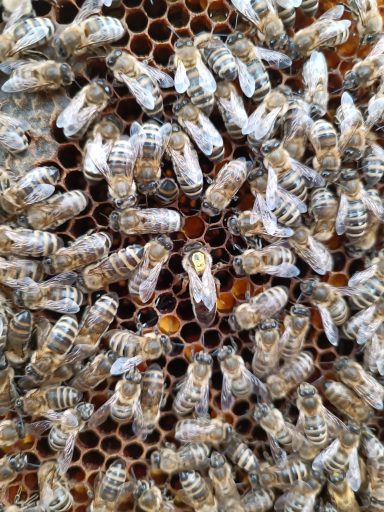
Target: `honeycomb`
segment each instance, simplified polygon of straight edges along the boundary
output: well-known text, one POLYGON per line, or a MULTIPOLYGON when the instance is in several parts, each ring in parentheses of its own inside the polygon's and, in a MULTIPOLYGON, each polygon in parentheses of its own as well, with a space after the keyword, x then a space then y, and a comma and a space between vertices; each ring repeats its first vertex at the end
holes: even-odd
MULTIPOLYGON (((174 441, 174 428, 177 421, 171 407, 175 392, 175 384, 184 376, 193 351, 205 349, 211 352, 234 338, 245 361, 250 363, 252 358, 252 343, 247 332, 232 333, 226 318, 235 306, 245 301, 246 294, 254 295, 272 285, 284 285, 289 288, 291 304, 295 302, 300 293, 298 280, 255 275, 249 278, 236 276, 230 263, 242 242, 225 230, 226 220, 234 208, 245 210, 253 204, 253 198, 245 185, 224 214, 209 218, 199 211, 199 202, 186 198, 182 193, 170 207, 179 208, 185 217, 185 224, 182 231, 172 235, 174 249, 167 265, 162 269, 153 299, 143 306, 128 295, 126 281, 113 284, 107 289, 118 293, 120 301, 117 317, 111 328, 120 327, 135 330, 138 322, 149 328, 156 326, 162 332, 169 335, 174 343, 173 351, 159 361, 165 372, 168 398, 156 430, 143 441, 135 436, 130 423, 119 425, 110 418, 94 430, 87 430, 79 434, 68 476, 75 501, 74 512, 84 512, 89 502, 88 487, 92 488, 97 474, 108 467, 118 455, 127 461, 130 474, 138 478, 152 478, 174 497, 180 488, 179 478, 173 477, 167 482, 165 476, 151 474, 149 467, 150 454, 163 443, 174 441), (204 329, 194 317, 188 292, 182 285, 181 249, 189 241, 200 241, 209 246, 213 260, 215 277, 220 281, 216 320, 212 326, 204 329)), ((88 206, 79 216, 60 226, 57 233, 67 242, 91 230, 108 229, 108 216, 113 208, 108 198, 105 181, 90 187, 81 171, 83 141, 68 141, 54 123, 59 111, 80 88, 96 77, 113 80, 106 67, 103 56, 91 55, 75 65, 76 81, 62 94, 0 97, 5 112, 29 112, 32 126, 31 142, 28 151, 14 158, 0 152, 5 168, 22 172, 34 166, 52 163, 61 169, 61 180, 57 188, 60 192, 75 189, 85 190, 90 199, 88 206)), ((225 35, 236 29, 248 32, 251 28, 235 11, 228 0, 124 0, 113 2, 111 7, 103 8, 103 13, 124 20, 128 28, 127 35, 112 46, 124 46, 140 59, 144 58, 165 70, 173 50, 173 44, 178 36, 193 36, 204 31, 225 35)), ((315 382, 322 376, 332 376, 332 363, 338 356, 351 355, 361 361, 362 357, 351 342, 342 339, 337 348, 330 346, 323 332, 319 314, 312 309, 312 326, 304 348, 314 355, 316 368, 309 381, 315 382)), ((324 50, 329 68, 329 86, 330 96, 328 118, 332 119, 339 102, 343 74, 352 67, 354 60, 361 52, 353 23, 349 41, 334 50, 324 50)), ((335 236, 327 244, 333 255, 335 269, 324 278, 333 285, 346 285, 349 276, 365 267, 363 259, 350 259, 344 250, 342 238, 335 236)), ((249 414, 253 407, 251 402, 240 400, 225 417, 241 435, 262 448, 267 440, 262 430, 256 426, 249 414)), ((124 87, 114 85, 115 99, 103 114, 114 113, 123 121, 126 134, 133 120, 144 121, 145 117, 135 100, 124 87)), ((210 118, 222 134, 225 144, 224 162, 214 165, 199 152, 201 167, 206 178, 215 176, 222 165, 232 158, 250 155, 247 145, 232 143, 216 109, 210 118)), ((82 1, 63 0, 54 5, 48 1, 38 0, 33 4, 37 15, 49 17, 59 25, 71 23, 82 1)), ((47 435, 37 438, 28 436, 11 449, 26 452, 30 462, 37 465, 56 456, 47 443, 47 435)), ((23 499, 37 491, 37 468, 27 468, 9 487, 5 500, 10 504, 21 486, 23 499)), ((301 74, 302 61, 295 61, 289 73, 268 69, 273 87, 283 83, 298 91, 302 90, 301 74)), ((222 377, 216 360, 211 383, 210 408, 212 417, 220 414, 220 394, 222 377)), ((111 377, 90 393, 85 393, 84 398, 98 407, 108 399, 117 379, 111 377)), ((148 239, 112 233, 113 240, 112 251, 148 239)), ((171 120, 175 92, 163 92, 165 120, 171 120)), ((374 416, 370 421, 384 441, 384 417, 374 416)), ((295 28, 299 29, 313 22, 298 11, 295 28)), ((288 401, 281 406, 294 421, 297 416, 297 409, 288 401)), ((310 268, 300 259, 298 263, 302 278, 312 275, 310 268)), ((134 510, 134 504, 125 497, 117 510, 134 510)), ((171 162, 163 160, 163 176, 173 176, 171 162)), ((323 12, 335 4, 329 0, 320 0, 319 13, 323 12)), ((139 205, 156 206, 156 200, 141 198, 139 205)), ((86 296, 86 303, 90 304, 98 297, 99 293, 86 296)), ((367 96, 359 92, 359 104, 365 104, 367 96)), ((384 1, 379 1, 380 9, 384 15, 384 1)), ((8 452, 0 450, 0 457, 8 452)))

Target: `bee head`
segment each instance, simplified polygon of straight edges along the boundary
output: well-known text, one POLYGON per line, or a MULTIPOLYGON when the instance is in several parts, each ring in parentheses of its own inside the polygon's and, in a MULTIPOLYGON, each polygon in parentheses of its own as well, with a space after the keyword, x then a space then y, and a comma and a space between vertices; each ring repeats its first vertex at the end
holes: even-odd
POLYGON ((281 144, 279 140, 275 139, 272 139, 262 144, 260 150, 263 155, 266 155, 271 153, 280 147, 281 144))
POLYGON ((201 205, 201 208, 203 212, 210 216, 214 216, 219 215, 220 211, 212 205, 206 200, 204 200, 201 205))
POLYGON ((26 466, 28 462, 26 454, 21 454, 21 453, 14 456, 9 457, 9 464, 12 469, 18 472, 23 470, 26 466))
POLYGON ((68 63, 64 63, 60 65, 60 72, 62 81, 64 85, 68 85, 72 83, 74 79, 74 74, 71 68, 68 63))
POLYGON ((195 361, 201 364, 208 365, 212 365, 213 363, 212 358, 208 353, 202 352, 197 352, 195 355, 195 361))
POLYGON ((240 32, 237 31, 232 34, 229 35, 226 40, 227 45, 232 46, 230 45, 234 45, 237 41, 244 39, 244 35, 240 32))
POLYGON ((224 346, 219 350, 217 354, 217 358, 220 362, 223 361, 235 353, 235 351, 233 347, 229 346, 224 346))
POLYGON ((118 211, 114 211, 110 214, 109 219, 109 227, 114 231, 119 231, 119 228, 120 214, 118 211))
POLYGON ((163 234, 161 234, 157 236, 156 239, 166 250, 172 250, 173 248, 173 243, 171 239, 167 236, 163 234))
POLYGON ((233 261, 233 266, 235 271, 237 275, 243 275, 245 274, 243 266, 243 260, 241 256, 236 256, 233 261))
POLYGON ((79 413, 82 420, 87 421, 92 415, 94 411, 94 405, 90 403, 86 403, 85 402, 78 404, 76 407, 76 409, 79 413))
POLYGON ((165 354, 170 354, 173 348, 172 343, 170 339, 167 335, 162 334, 161 336, 160 334, 160 343, 162 347, 165 354))
POLYGON ((301 305, 295 304, 297 305, 293 305, 290 310, 291 315, 303 317, 307 317, 306 318, 310 317, 310 312, 309 308, 303 305, 301 305))
POLYGON ((300 287, 301 292, 306 296, 311 296, 314 292, 319 282, 319 280, 315 278, 311 278, 313 279, 308 279, 301 282, 300 287))
POLYGON ((219 468, 225 465, 225 460, 224 456, 217 452, 213 452, 210 458, 210 466, 213 468, 219 468))
POLYGON ((160 468, 161 459, 161 455, 159 451, 157 450, 153 452, 152 453, 150 457, 151 466, 155 468, 160 468))
POLYGON ((193 40, 190 38, 181 38, 177 40, 174 45, 175 49, 179 49, 187 47, 193 47, 193 40))
POLYGON ((116 64, 117 60, 121 57, 123 53, 121 49, 117 49, 113 51, 106 57, 106 62, 107 66, 111 68, 116 64))
POLYGON ((229 232, 233 235, 240 235, 240 232, 238 219, 235 215, 228 217, 227 225, 229 232))
POLYGON ((256 404, 253 415, 254 419, 258 422, 267 415, 270 411, 270 407, 268 404, 264 403, 259 403, 261 404, 256 404))

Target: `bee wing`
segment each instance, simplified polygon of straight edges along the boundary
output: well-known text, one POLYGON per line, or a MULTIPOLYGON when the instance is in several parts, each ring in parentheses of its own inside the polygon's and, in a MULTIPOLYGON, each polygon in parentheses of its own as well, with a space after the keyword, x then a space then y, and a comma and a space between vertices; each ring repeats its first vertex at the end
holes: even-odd
POLYGON ((208 133, 201 129, 201 126, 192 122, 186 120, 184 122, 187 129, 190 133, 192 137, 196 144, 203 153, 208 156, 212 154, 213 148, 213 142, 208 133))
POLYGON ((188 77, 187 74, 186 69, 181 59, 177 59, 177 64, 174 81, 175 90, 179 93, 183 93, 187 91, 187 90, 190 86, 190 82, 188 77))
POLYGON ((327 423, 328 428, 332 437, 336 437, 339 436, 341 430, 346 430, 347 428, 344 422, 331 412, 324 406, 322 408, 322 412, 327 423))
POLYGON ((90 344, 76 344, 68 353, 64 355, 61 365, 68 364, 73 364, 76 362, 81 361, 91 356, 95 351, 95 346, 90 344))
POLYGON ((340 447, 340 441, 336 438, 329 446, 318 454, 315 458, 312 464, 312 469, 315 471, 321 471, 325 464, 327 460, 334 457, 335 453, 336 454, 340 447))
POLYGON ((171 77, 166 73, 152 66, 148 65, 148 63, 144 62, 140 62, 140 66, 144 68, 146 72, 151 78, 153 80, 159 84, 161 88, 169 88, 174 86, 174 81, 172 77, 171 77))
POLYGON ((246 97, 251 98, 255 91, 255 79, 250 73, 247 66, 244 62, 237 58, 236 59, 238 73, 239 83, 242 90, 246 97))
POLYGON ((40 25, 29 29, 27 33, 22 37, 13 45, 12 49, 9 53, 10 57, 20 52, 22 52, 35 45, 36 45, 46 37, 48 36, 50 31, 48 25, 40 25))
POLYGON ((200 122, 204 132, 210 137, 214 146, 222 146, 223 144, 223 140, 220 134, 208 117, 202 114, 200 114, 199 119, 200 122))
MULTIPOLYGON (((333 23, 331 23, 322 29, 319 35, 318 42, 319 45, 325 45, 331 39, 332 39, 345 29, 349 28, 351 24, 351 20, 342 20, 340 21, 336 21, 333 23)), ((340 5, 336 7, 341 7, 340 5)))
POLYGON ((136 400, 133 405, 133 412, 135 420, 139 425, 143 425, 144 423, 144 418, 143 411, 142 409, 140 400, 136 400))
POLYGON ((366 120, 366 125, 370 128, 379 123, 384 113, 384 98, 378 97, 374 97, 369 101, 367 110, 368 114, 366 120))
POLYGON ((300 213, 304 213, 307 212, 307 207, 305 203, 292 193, 289 191, 279 187, 279 194, 283 196, 285 196, 286 201, 289 202, 293 203, 299 211, 300 213))
POLYGON ((72 461, 73 453, 77 436, 77 432, 71 432, 68 437, 63 451, 59 453, 58 460, 58 472, 62 475, 66 473, 72 461))
POLYGON ((39 61, 32 60, 18 59, 16 60, 8 60, 0 64, 0 71, 5 74, 10 76, 12 72, 21 67, 28 66, 32 69, 37 65, 39 61))
POLYGON ((301 174, 310 184, 310 186, 314 187, 325 186, 325 181, 323 177, 319 175, 316 171, 309 167, 299 162, 292 158, 291 159, 292 168, 301 174))
POLYGON ((245 367, 243 369, 243 375, 251 384, 255 392, 261 399, 266 400, 268 395, 267 389, 264 383, 249 370, 245 367))
POLYGON ((341 18, 344 13, 345 9, 344 5, 340 4, 339 4, 334 7, 330 9, 329 9, 318 18, 320 20, 337 20, 341 18))
POLYGON ((348 211, 348 200, 345 194, 341 194, 340 197, 338 212, 336 217, 335 224, 336 233, 341 236, 345 231, 345 221, 348 211))
POLYGON ((287 454, 285 450, 283 450, 274 436, 268 433, 267 432, 267 437, 269 441, 269 445, 273 459, 276 464, 280 464, 284 463, 287 459, 287 454))
POLYGON ((296 8, 300 7, 302 0, 276 0, 276 4, 277 4, 282 7, 285 8, 289 9, 296 8))
POLYGON ((233 401, 233 397, 231 387, 231 379, 227 373, 227 372, 223 371, 222 391, 221 392, 221 408, 224 412, 225 411, 230 409, 233 401))
POLYGON ((196 272, 192 267, 191 267, 187 269, 187 271, 189 279, 189 284, 191 293, 196 303, 200 303, 202 301, 203 291, 202 281, 196 272))
POLYGON ((252 210, 260 216, 263 223, 265 229, 268 234, 273 235, 276 231, 277 223, 277 219, 274 213, 270 211, 267 204, 265 200, 261 194, 255 194, 255 202, 252 210))
POLYGON ((278 190, 278 181, 277 174, 271 166, 268 166, 268 179, 266 191, 266 201, 267 205, 270 210, 274 210, 276 206, 276 197, 278 190))
POLYGON ((232 123, 239 127, 243 127, 247 123, 248 119, 247 113, 246 113, 242 99, 239 95, 231 91, 229 99, 223 98, 219 98, 218 101, 221 105, 229 119, 231 123, 232 123))
POLYGON ((140 354, 139 356, 135 356, 131 358, 120 357, 116 359, 116 360, 112 365, 110 371, 111 375, 119 375, 126 372, 127 371, 132 368, 137 366, 143 362, 143 358, 140 354))
POLYGON ((278 118, 282 111, 282 107, 277 107, 279 108, 272 109, 260 122, 254 126, 253 135, 256 140, 261 140, 271 135, 276 123, 278 118))
POLYGON ((153 94, 152 85, 150 90, 142 86, 140 82, 136 79, 130 77, 123 73, 118 73, 117 78, 123 82, 141 105, 148 109, 153 110, 155 106, 155 99, 153 94))
POLYGON ((7 131, 0 134, 0 143, 3 144, 8 151, 21 151, 26 149, 25 144, 24 138, 14 131, 7 131))
POLYGON ((107 43, 111 41, 115 41, 124 35, 125 31, 124 26, 120 23, 118 30, 116 25, 115 28, 115 33, 111 33, 111 32, 107 26, 97 31, 92 34, 88 35, 86 44, 79 48, 84 48, 88 46, 95 45, 102 45, 103 43, 107 43), (119 31, 116 33, 116 29, 119 31))
MULTIPOLYGON (((247 124, 242 130, 242 134, 247 135, 253 133, 258 126, 261 130, 260 126, 266 117, 265 112, 266 114, 266 106, 263 101, 254 111, 249 117, 247 124)), ((270 112, 273 112, 280 109, 274 109, 270 112)))
POLYGON ((183 181, 187 184, 192 186, 203 182, 203 176, 198 159, 197 154, 193 149, 189 141, 184 145, 183 152, 175 151, 171 148, 168 150, 171 156, 175 170, 176 175, 179 174, 183 181))
POLYGON ((56 121, 56 126, 60 128, 73 124, 73 121, 77 119, 80 111, 83 110, 86 98, 86 90, 84 86, 70 101, 68 105, 65 108, 59 115, 56 121))
POLYGON ((19 5, 15 4, 16 8, 12 11, 4 27, 3 32, 4 33, 6 33, 13 29, 15 24, 19 21, 21 21, 23 17, 27 14, 26 11, 26 3, 20 0, 19 5))
MULTIPOLYGON (((280 69, 291 67, 292 61, 288 56, 283 53, 265 48, 261 47, 256 47, 256 51, 259 58, 269 63, 273 67, 280 69)), ((301 0, 278 0, 283 3, 301 2, 301 0)))
POLYGON ((147 277, 144 281, 142 281, 139 287, 139 292, 140 300, 144 303, 148 302, 155 290, 159 275, 163 265, 164 264, 160 262, 152 268, 147 277))
POLYGON ((50 184, 36 184, 33 191, 26 195, 23 201, 26 205, 34 204, 34 203, 43 201, 49 197, 53 194, 55 190, 55 186, 50 184))
POLYGON ((363 321, 359 328, 356 341, 360 345, 365 343, 369 340, 374 336, 374 334, 381 324, 382 320, 379 318, 372 321, 372 319, 368 325, 367 320, 363 321))
POLYGON ((288 238, 292 236, 294 232, 293 229, 289 228, 290 227, 280 226, 278 225, 274 234, 274 236, 277 236, 283 238, 288 238))
POLYGON ((333 261, 331 256, 326 247, 316 240, 311 237, 310 236, 307 247, 303 248, 293 243, 293 246, 297 254, 320 275, 323 275, 332 270, 333 266, 333 261))
POLYGON ((7 114, 3 112, 0 112, 0 124, 1 124, 10 129, 15 129, 19 128, 23 130, 24 131, 28 131, 30 128, 30 126, 26 121, 18 119, 14 117, 12 117, 7 114))
POLYGON ((371 335, 374 331, 372 331, 372 325, 375 327, 372 323, 373 318, 376 311, 376 307, 374 303, 373 305, 364 310, 358 313, 360 322, 356 340, 358 344, 364 344, 370 339, 371 335))
POLYGON ((322 321, 325 333, 328 339, 332 345, 337 346, 339 342, 339 335, 338 330, 334 323, 330 313, 328 309, 321 305, 317 305, 322 321))
POLYGON ((195 410, 197 416, 206 416, 208 411, 209 403, 209 382, 206 382, 202 387, 201 394, 200 398, 196 405, 195 410))
POLYGON ((15 251, 21 251, 24 253, 22 254, 36 252, 40 253, 44 251, 45 245, 45 241, 40 240, 37 247, 34 245, 36 241, 32 239, 32 237, 27 238, 26 236, 21 235, 16 231, 3 232, 3 236, 7 237, 12 243, 12 245, 15 251))
POLYGON ((55 301, 49 300, 44 301, 44 309, 48 309, 59 313, 74 314, 78 313, 80 309, 79 305, 71 299, 67 298, 68 299, 63 299, 55 301))
POLYGON ((216 284, 214 278, 212 274, 210 261, 207 258, 207 262, 202 276, 201 282, 202 286, 202 300, 204 304, 210 312, 215 306, 217 298, 216 293, 216 284))
POLYGON ((116 402, 117 398, 117 393, 114 393, 98 410, 93 413, 88 423, 90 429, 94 428, 101 424, 106 420, 109 415, 112 405, 116 402))
POLYGON ((303 67, 303 78, 305 85, 310 93, 312 94, 316 91, 319 84, 328 82, 328 72, 327 63, 323 53, 316 51, 311 54, 310 58, 306 61, 303 67))
POLYGON ((363 383, 358 382, 354 382, 353 385, 356 392, 370 405, 374 408, 378 410, 383 410, 384 390, 383 386, 373 377, 366 372, 365 378, 363 383))
POLYGON ((73 25, 78 24, 82 21, 93 15, 99 14, 103 6, 103 5, 110 6, 113 0, 85 0, 85 1, 74 19, 72 23, 73 25))
POLYGON ((89 157, 92 163, 98 172, 103 175, 109 185, 111 185, 111 181, 113 177, 109 166, 107 162, 107 156, 102 146, 94 142, 90 142, 87 149, 89 157))
POLYGON ((272 266, 270 266, 266 265, 264 269, 267 274, 276 276, 281 277, 285 277, 289 278, 292 277, 296 277, 300 274, 300 270, 294 265, 289 263, 281 263, 283 264, 272 266))
POLYGON ((372 49, 367 56, 368 57, 370 57, 380 55, 384 52, 384 36, 382 36, 376 43, 372 49))
POLYGON ((357 449, 353 449, 350 454, 349 459, 349 465, 346 477, 353 491, 357 492, 361 485, 361 475, 359 463, 358 453, 357 449))
POLYGON ((218 427, 208 419, 204 418, 200 418, 199 422, 191 423, 186 423, 182 421, 181 424, 176 424, 175 438, 182 442, 188 442, 192 441, 197 440, 202 436, 208 435, 212 432, 218 427))
POLYGON ((29 90, 33 90, 35 88, 40 85, 40 80, 36 77, 28 75, 30 76, 11 75, 11 77, 6 81, 4 83, 0 89, 4 92, 11 93, 15 93, 29 90))
POLYGON ((211 93, 215 92, 217 87, 216 82, 212 74, 209 70, 200 58, 197 63, 196 67, 198 71, 199 79, 199 83, 203 90, 207 93, 211 93))
POLYGON ((372 338, 372 342, 371 349, 375 356, 376 357, 374 357, 377 369, 380 375, 383 376, 384 374, 384 352, 382 348, 383 345, 379 338, 376 334, 373 334, 372 338))
POLYGON ((369 209, 373 215, 379 219, 379 220, 384 221, 384 208, 381 202, 377 203, 368 195, 366 191, 364 191, 362 195, 362 200, 367 209, 369 209))
POLYGON ((73 284, 76 280, 78 275, 74 272, 65 272, 60 274, 59 274, 40 284, 40 286, 45 287, 43 288, 59 285, 69 285, 73 284))
POLYGON ((27 428, 27 432, 32 435, 36 436, 40 436, 41 435, 53 426, 53 422, 49 420, 41 420, 43 421, 39 421, 28 424, 27 428))
POLYGON ((377 265, 375 264, 362 271, 358 272, 357 272, 350 278, 348 282, 348 286, 351 287, 355 286, 365 281, 374 276, 377 270, 377 265))
POLYGON ((260 22, 260 19, 254 8, 252 6, 251 0, 231 0, 232 3, 236 10, 237 10, 246 18, 251 22, 257 26, 259 26, 260 22))

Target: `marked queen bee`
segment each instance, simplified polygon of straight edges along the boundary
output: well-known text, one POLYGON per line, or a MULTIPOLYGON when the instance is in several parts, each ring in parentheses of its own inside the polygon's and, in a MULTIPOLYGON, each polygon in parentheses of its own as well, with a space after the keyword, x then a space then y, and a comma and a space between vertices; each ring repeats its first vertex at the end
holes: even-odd
POLYGON ((183 269, 187 272, 189 281, 189 289, 194 313, 196 318, 205 325, 210 325, 214 320, 216 313, 217 287, 215 279, 212 274, 212 258, 206 249, 199 243, 189 243, 184 248, 184 256, 182 261, 183 269))

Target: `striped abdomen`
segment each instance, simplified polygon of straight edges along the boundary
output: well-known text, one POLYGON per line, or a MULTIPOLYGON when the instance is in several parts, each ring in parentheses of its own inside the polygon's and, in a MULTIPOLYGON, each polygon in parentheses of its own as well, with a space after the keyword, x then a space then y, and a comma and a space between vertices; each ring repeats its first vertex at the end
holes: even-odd
POLYGON ((179 416, 185 416, 193 412, 197 403, 199 402, 202 396, 202 387, 194 385, 188 386, 188 390, 185 384, 179 391, 173 403, 173 409, 175 413, 179 416))
POLYGON ((13 316, 10 320, 8 325, 7 338, 6 350, 9 350, 23 356, 26 348, 26 344, 29 340, 32 332, 33 320, 30 310, 22 310, 13 316))
POLYGON ((238 441, 234 439, 230 439, 224 450, 225 455, 235 464, 245 471, 248 472, 255 472, 259 469, 259 464, 258 460, 256 456, 249 447, 245 443, 238 441))
POLYGON ((305 15, 313 17, 316 13, 318 8, 319 2, 319 0, 303 0, 301 4, 301 8, 305 15))
POLYGON ((147 94, 153 97, 155 101, 154 109, 150 110, 145 107, 140 103, 141 108, 147 115, 151 116, 155 116, 159 114, 163 111, 163 101, 162 97, 161 92, 156 82, 152 81, 147 74, 141 74, 141 75, 134 77, 140 87, 148 91, 147 94))
POLYGON ((42 29, 47 32, 45 36, 41 38, 35 43, 27 47, 30 48, 42 45, 50 39, 52 38, 55 31, 55 28, 52 22, 47 18, 43 18, 37 17, 24 20, 19 23, 14 27, 13 32, 14 37, 17 41, 22 38, 26 36, 33 29, 42 29))
POLYGON ((253 101, 257 102, 261 102, 265 97, 271 90, 271 85, 268 74, 261 61, 257 58, 253 58, 246 62, 245 63, 247 66, 249 72, 255 81, 255 91, 252 97, 253 101))
POLYGON ((87 46, 98 45, 103 45, 109 42, 117 41, 119 39, 124 35, 125 31, 124 27, 119 19, 113 17, 103 16, 93 16, 86 20, 82 23, 83 27, 82 29, 87 38, 91 36, 102 33, 108 34, 108 36, 102 38, 102 42, 98 41, 94 43, 90 43, 88 39, 87 46))
POLYGON ((368 229, 368 215, 367 210, 363 202, 359 199, 348 199, 348 210, 347 215, 345 219, 345 234, 348 238, 353 239, 359 238, 364 236, 368 229))
POLYGON ((129 331, 119 330, 116 329, 108 332, 108 342, 110 349, 114 352, 120 357, 131 358, 140 353, 142 343, 146 340, 141 336, 129 331))
POLYGON ((337 325, 343 325, 349 317, 349 308, 346 302, 342 296, 338 296, 332 303, 328 309, 331 315, 333 322, 337 325))
POLYGON ((309 441, 311 442, 316 446, 322 447, 326 444, 328 437, 328 430, 326 420, 322 414, 318 414, 312 415, 304 414, 304 432, 309 441))
POLYGON ((296 18, 296 12, 295 8, 285 8, 281 6, 277 3, 276 5, 278 14, 283 23, 286 28, 292 27, 294 25, 296 18))
POLYGON ((63 246, 63 241, 55 234, 42 231, 19 228, 14 230, 8 228, 2 235, 8 237, 4 247, 5 251, 0 251, 4 254, 11 254, 21 256, 30 256, 34 257, 47 256, 56 252, 59 248, 63 246))
POLYGON ((163 372, 157 364, 149 366, 149 369, 145 371, 142 381, 141 403, 143 414, 143 421, 142 425, 136 425, 135 431, 140 431, 143 436, 145 436, 153 431, 156 427, 160 414, 160 410, 164 389, 164 377, 163 372))
POLYGON ((67 409, 73 407, 80 401, 82 394, 77 390, 71 387, 67 386, 50 386, 46 391, 45 395, 48 409, 59 410, 67 409))
POLYGON ((110 502, 116 501, 119 496, 120 491, 122 486, 125 482, 126 478, 126 467, 124 461, 121 459, 117 459, 110 465, 105 474, 100 485, 99 492, 100 498, 105 501, 110 502))
POLYGON ((119 300, 115 293, 109 293, 101 296, 86 312, 85 316, 82 320, 78 334, 75 340, 75 344, 90 343, 97 343, 100 337, 108 328, 114 319, 119 305, 119 300))
POLYGON ((188 497, 195 511, 196 510, 218 510, 213 496, 210 489, 205 481, 197 471, 184 471, 180 473, 180 481, 184 491, 188 497))
POLYGON ((213 92, 205 92, 203 88, 200 84, 200 75, 198 70, 196 66, 186 68, 188 78, 190 83, 187 92, 188 96, 190 97, 191 103, 203 111, 206 115, 210 115, 212 111, 215 101, 213 92))
POLYGON ((72 345, 75 338, 78 332, 78 323, 76 318, 68 316, 62 316, 56 323, 53 327, 49 334, 47 345, 48 349, 57 354, 65 354, 69 350, 72 345))
POLYGON ((48 441, 51 448, 56 451, 60 451, 64 450, 69 434, 70 433, 64 433, 59 427, 53 426, 50 431, 48 437, 48 441))
POLYGON ((382 178, 384 174, 384 158, 382 154, 377 155, 372 151, 368 149, 362 159, 361 165, 362 169, 363 175, 368 184, 368 186, 372 186, 378 183, 382 178))
POLYGON ((279 186, 292 193, 300 199, 306 203, 307 197, 307 188, 304 180, 301 174, 294 169, 290 169, 279 173, 278 178, 278 182, 279 186))
POLYGON ((276 206, 273 212, 281 224, 289 226, 298 226, 301 222, 301 214, 297 207, 293 202, 289 202, 279 194, 276 194, 276 206))
POLYGON ((268 251, 263 257, 263 263, 266 265, 276 266, 284 263, 288 263, 295 264, 295 257, 293 253, 289 248, 282 246, 276 246, 272 251, 268 251))
POLYGON ((367 308, 379 300, 384 294, 384 279, 373 276, 357 286, 360 292, 358 295, 355 295, 349 298, 353 305, 359 309, 363 309, 367 308))
POLYGON ((205 60, 210 68, 222 79, 231 81, 236 79, 237 75, 237 67, 235 59, 230 51, 222 41, 220 45, 221 46, 217 47, 210 48, 209 45, 203 48, 202 52, 205 60))

